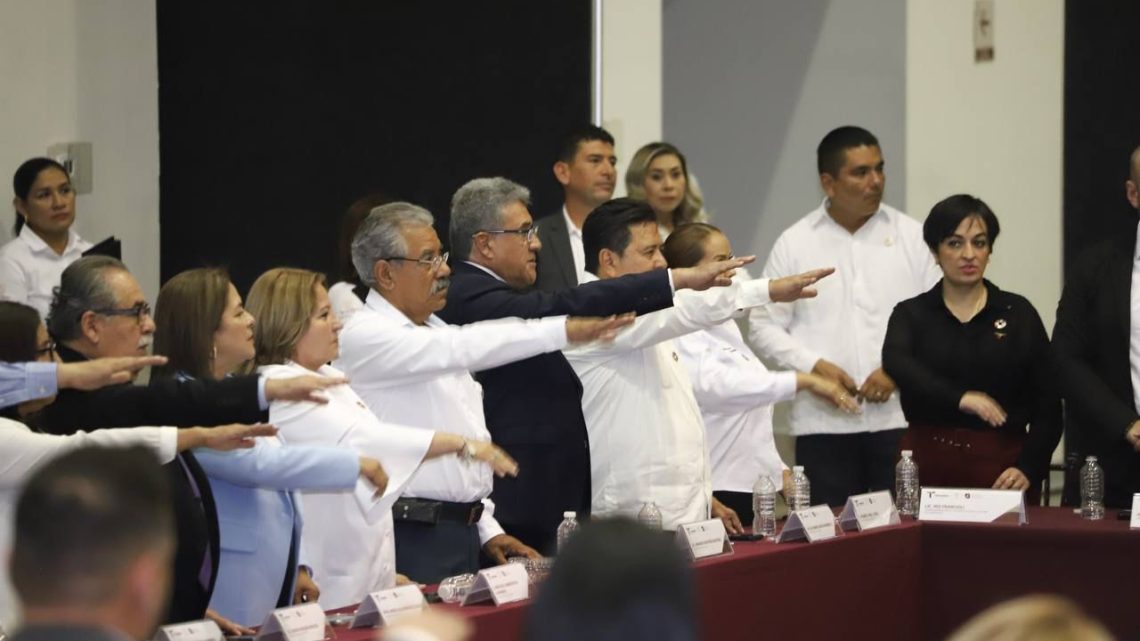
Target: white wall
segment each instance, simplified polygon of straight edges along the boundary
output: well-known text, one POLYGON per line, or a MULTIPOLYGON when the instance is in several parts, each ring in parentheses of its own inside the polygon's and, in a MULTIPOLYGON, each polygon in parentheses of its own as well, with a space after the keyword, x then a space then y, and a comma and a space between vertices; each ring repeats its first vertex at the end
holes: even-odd
MULTIPOLYGON (((135 0, 38 0, 34 2, 0 2, 0 78, 4 79, 5 91, 0 93, 0 177, 10 186, 10 176, 24 159, 45 154, 49 144, 83 140, 94 144, 94 192, 77 200, 77 229, 82 236, 95 242, 113 234, 123 240, 124 260, 153 302, 159 286, 157 46, 154 3, 135 0)), ((0 241, 9 239, 13 211, 0 214, 0 241)), ((4 203, 10 202, 9 187, 4 186, 4 203)))
POLYGON ((779 233, 822 202, 814 150, 824 135, 838 125, 853 124, 869 128, 880 140, 887 165, 886 203, 906 209, 904 145, 906 127, 905 0, 666 0, 664 14, 664 136, 687 154, 690 169, 700 180, 712 221, 728 233, 737 254, 757 253, 760 269, 779 233))
POLYGON ((1000 287, 1026 296, 1039 311, 1047 329, 1051 330, 1062 285, 1062 197, 1064 0, 998 0, 994 5, 995 61, 986 63, 973 62, 973 1, 908 0, 907 13, 906 134, 907 198, 912 214, 921 220, 936 201, 955 193, 968 192, 988 202, 1003 226, 987 276, 1000 287))
POLYGON ((662 139, 662 0, 603 0, 602 102, 602 126, 615 136, 618 159, 618 186, 614 196, 625 195, 624 174, 633 153, 644 144, 662 139))

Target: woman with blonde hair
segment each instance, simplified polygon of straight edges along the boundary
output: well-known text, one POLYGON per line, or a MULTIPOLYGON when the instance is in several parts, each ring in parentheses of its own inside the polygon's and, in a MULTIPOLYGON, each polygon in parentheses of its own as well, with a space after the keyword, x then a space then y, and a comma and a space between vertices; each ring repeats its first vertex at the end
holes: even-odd
MULTIPOLYGON (((347 446, 381 461, 390 478, 383 495, 316 492, 304 492, 303 516, 307 525, 303 554, 322 581, 322 607, 334 608, 356 604, 369 592, 392 587, 396 582, 392 505, 423 460, 451 454, 463 456, 474 464, 489 464, 499 476, 518 472, 515 462, 491 442, 469 440, 454 434, 402 427, 381 422, 348 385, 327 390, 328 404, 276 403, 270 405, 270 417, 285 443, 347 446)), ((255 363, 260 373, 268 378, 289 378, 300 372, 337 372, 328 364, 338 356, 341 323, 332 311, 323 275, 302 269, 276 268, 261 275, 249 291, 248 308, 258 320, 255 329, 255 363)))
POLYGON ((676 228, 684 224, 695 222, 704 222, 708 219, 703 208, 703 199, 694 179, 690 175, 684 155, 672 144, 664 142, 654 142, 641 147, 631 159, 625 178, 628 196, 648 203, 657 215, 659 231, 664 239, 676 228))
POLYGON ((955 632, 947 641, 1114 641, 1113 636, 1098 622, 1090 618, 1073 602, 1065 598, 1047 595, 1032 595, 1011 600, 994 606, 973 617, 955 632))
MULTIPOLYGON (((387 478, 380 462, 346 447, 285 446, 275 437, 261 439, 252 450, 224 453, 198 451, 193 454, 207 475, 217 513, 220 552, 218 578, 210 601, 211 615, 229 632, 250 633, 245 627, 260 624, 271 610, 307 600, 316 601, 321 593, 301 554, 303 537, 298 490, 334 492, 352 490, 361 477, 382 490, 387 478)), ((220 379, 230 375, 254 357, 254 318, 243 306, 241 298, 224 268, 202 268, 183 271, 162 285, 155 306, 155 352, 169 357, 166 365, 152 370, 153 382, 172 377, 179 379, 220 379)))

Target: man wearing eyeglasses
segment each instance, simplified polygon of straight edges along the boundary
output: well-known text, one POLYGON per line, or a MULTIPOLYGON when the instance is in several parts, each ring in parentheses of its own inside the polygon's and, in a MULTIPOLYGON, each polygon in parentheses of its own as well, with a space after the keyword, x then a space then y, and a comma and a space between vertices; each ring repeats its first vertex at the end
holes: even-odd
MULTIPOLYGON (((528 210, 530 195, 526 188, 504 178, 478 178, 463 185, 453 196, 450 229, 451 248, 464 260, 456 263, 446 305, 439 316, 449 323, 461 324, 506 317, 539 318, 558 315, 603 316, 633 312, 641 315, 673 305, 673 288, 704 288, 716 283, 718 275, 746 261, 736 260, 696 269, 660 270, 548 292, 530 289, 536 282, 535 262, 543 246, 528 210)), ((590 513, 590 449, 581 403, 582 389, 578 378, 561 352, 551 352, 476 373, 484 390, 483 407, 493 439, 520 463, 518 477, 496 479, 493 496, 500 522, 544 553, 553 554, 557 527, 565 511, 576 511, 582 520, 590 513)))
MULTIPOLYGON (((101 428, 167 425, 184 427, 263 422, 267 417, 268 403, 273 400, 319 401, 315 394, 320 390, 344 381, 312 376, 270 381, 257 376, 240 376, 218 381, 166 381, 147 387, 119 384, 92 391, 61 390, 55 401, 41 412, 39 426, 49 433, 66 434, 101 428)), ((88 256, 75 261, 64 270, 54 296, 48 323, 49 332, 58 343, 57 352, 63 362, 76 362, 107 357, 137 357, 147 353, 155 328, 148 304, 136 280, 119 260, 103 256, 88 256)), ((215 507, 207 478, 191 452, 183 452, 166 467, 172 486, 178 538, 174 572, 175 580, 166 622, 200 619, 205 615, 217 573, 219 534, 215 507)))
MULTIPOLYGON (((352 243, 353 262, 363 282, 370 287, 364 306, 348 319, 340 335, 340 356, 333 366, 347 374, 353 388, 381 420, 402 425, 454 432, 472 440, 490 440, 483 412, 482 391, 470 373, 561 349, 569 344, 605 338, 629 320, 555 317, 534 321, 511 319, 460 326, 449 325, 435 315, 445 304, 451 275, 429 212, 409 203, 391 203, 374 209, 360 226, 352 243)), ((452 575, 478 570, 480 549, 495 563, 505 563, 508 556, 537 557, 538 553, 497 523, 495 503, 488 499, 493 487, 491 470, 453 457, 442 457, 423 462, 393 509, 397 571, 419 582, 433 583, 452 575)), ((493 233, 504 242, 525 240, 516 233, 493 233)))

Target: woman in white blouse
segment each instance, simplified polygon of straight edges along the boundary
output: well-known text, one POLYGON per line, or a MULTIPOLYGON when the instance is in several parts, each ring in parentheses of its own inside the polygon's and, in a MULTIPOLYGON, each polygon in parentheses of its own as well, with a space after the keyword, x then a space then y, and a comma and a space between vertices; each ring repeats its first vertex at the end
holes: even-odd
POLYGON ((56 161, 46 158, 33 158, 23 163, 13 176, 14 204, 16 211, 15 238, 0 248, 0 298, 33 306, 44 318, 49 311, 53 288, 58 285, 62 271, 92 246, 72 229, 75 218, 75 193, 66 170, 56 161))
MULTIPOLYGON (((355 604, 370 592, 391 587, 396 584, 395 549, 393 534, 392 505, 423 460, 450 454, 460 455, 474 464, 488 464, 500 475, 517 473, 516 463, 489 441, 471 441, 454 434, 402 427, 381 422, 348 385, 327 389, 328 403, 323 405, 273 401, 269 416, 283 442, 347 446, 381 461, 390 479, 382 497, 374 497, 369 493, 305 492, 302 510, 306 526, 302 555, 321 579, 322 606, 329 609, 355 604)), ((332 311, 323 275, 299 269, 277 268, 262 274, 250 289, 246 306, 258 320, 255 329, 256 364, 260 373, 269 378, 292 377, 298 372, 330 374, 337 371, 327 364, 339 355, 338 334, 342 324, 332 311)))
MULTIPOLYGON (((178 452, 200 446, 223 450, 252 447, 252 436, 273 434, 270 426, 248 426, 236 425, 209 429, 203 428, 143 427, 98 430, 90 433, 80 432, 65 436, 43 434, 32 431, 24 421, 52 402, 54 396, 29 401, 0 410, 0 550, 0 557, 8 558, 11 513, 24 482, 40 465, 70 450, 86 446, 125 446, 138 445, 152 448, 162 464, 171 461, 178 452)), ((10 302, 0 302, 0 362, 51 362, 54 358, 54 345, 36 311, 26 305, 10 302)), ((9 583, 7 563, 0 570, 0 619, 10 630, 16 621, 16 607, 9 583)))
MULTIPOLYGON (((751 493, 754 485, 761 476, 768 476, 777 488, 790 489, 790 472, 776 449, 773 435, 772 405, 793 398, 798 390, 805 389, 846 412, 859 412, 859 405, 838 384, 814 374, 790 371, 770 372, 746 345, 735 321, 729 320, 711 329, 682 336, 674 342, 688 371, 706 428, 715 498, 736 511, 744 524, 751 523, 753 515, 751 493)), ((675 228, 661 250, 670 268, 690 267, 731 258, 734 254, 727 238, 717 227, 704 223, 691 223, 675 228)))

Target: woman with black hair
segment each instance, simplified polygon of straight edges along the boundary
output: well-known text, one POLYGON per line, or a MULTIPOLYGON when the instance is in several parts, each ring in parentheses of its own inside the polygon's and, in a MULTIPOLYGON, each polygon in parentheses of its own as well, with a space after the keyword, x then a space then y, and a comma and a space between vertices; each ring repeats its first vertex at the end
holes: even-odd
POLYGON ((923 237, 943 272, 943 279, 927 292, 898 304, 891 315, 883 347, 883 368, 899 387, 902 407, 909 425, 899 448, 913 450, 923 485, 954 487, 986 487, 1027 491, 1029 501, 1036 503, 1041 482, 1061 433, 1061 406, 1045 328, 1033 305, 1023 297, 1000 289, 983 277, 1001 226, 992 210, 980 199, 960 193, 934 205, 923 226, 923 237))
POLYGON ((16 211, 15 238, 0 248, 0 298, 32 306, 42 317, 46 317, 51 303, 53 288, 58 285, 62 271, 92 246, 72 229, 75 218, 75 192, 65 168, 56 161, 46 158, 34 158, 22 163, 13 176, 14 204, 16 211))

